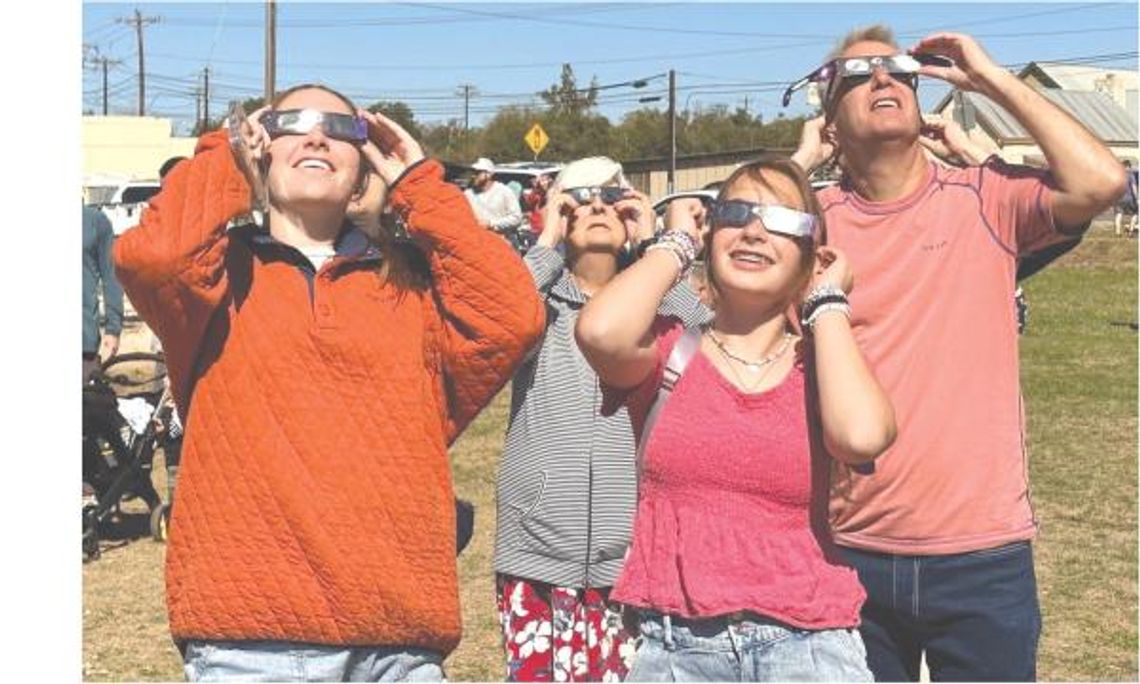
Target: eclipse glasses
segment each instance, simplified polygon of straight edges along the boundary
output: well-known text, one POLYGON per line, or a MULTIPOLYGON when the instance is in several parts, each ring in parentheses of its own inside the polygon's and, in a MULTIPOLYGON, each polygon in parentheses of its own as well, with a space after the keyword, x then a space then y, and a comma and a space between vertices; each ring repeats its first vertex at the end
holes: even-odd
POLYGON ((320 125, 325 135, 331 138, 351 143, 362 143, 368 140, 366 121, 358 116, 340 113, 325 112, 314 109, 301 109, 297 110, 271 110, 262 114, 259 120, 271 139, 286 135, 303 135, 309 133, 315 126, 320 125))
POLYGON ((838 58, 827 62, 809 74, 791 84, 784 92, 782 102, 785 107, 789 104, 793 93, 811 83, 826 84, 823 102, 829 101, 840 82, 853 79, 868 80, 876 68, 882 68, 894 78, 913 88, 917 88, 917 76, 921 65, 947 67, 953 66, 953 61, 946 57, 938 55, 920 53, 862 57, 838 58))
POLYGON ((763 204, 742 200, 721 200, 713 204, 709 218, 713 229, 722 228, 743 228, 759 217, 768 232, 795 238, 813 237, 818 226, 816 216, 780 205, 763 204))
POLYGON ((626 188, 615 186, 591 186, 589 187, 580 187, 568 188, 562 191, 568 195, 576 202, 581 205, 589 204, 595 196, 599 197, 604 204, 609 205, 613 205, 625 198, 626 192, 626 188))

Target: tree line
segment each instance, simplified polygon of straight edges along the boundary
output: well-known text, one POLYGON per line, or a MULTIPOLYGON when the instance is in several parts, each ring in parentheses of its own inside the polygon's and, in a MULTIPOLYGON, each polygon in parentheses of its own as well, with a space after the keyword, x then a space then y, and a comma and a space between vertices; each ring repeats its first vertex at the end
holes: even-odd
MULTIPOLYGON (((482 156, 501 162, 533 159, 534 155, 522 138, 536 122, 542 126, 551 140, 539 156, 539 160, 564 161, 594 155, 606 155, 621 161, 667 157, 670 144, 667 111, 645 107, 627 112, 617 124, 597 112, 597 79, 588 88, 579 88, 572 66, 565 64, 558 83, 540 93, 541 106, 507 106, 500 109, 485 125, 465 130, 462 120, 456 118, 440 125, 417 122, 412 108, 402 101, 379 101, 366 106, 369 111, 381 113, 397 122, 422 144, 429 155, 458 164, 467 164, 482 156)), ((795 148, 805 117, 779 118, 765 123, 761 115, 723 105, 677 112, 677 156, 764 148, 795 148)), ((243 108, 250 113, 264 104, 264 97, 244 100, 243 108)), ((208 128, 218 127, 221 120, 209 122, 208 128)), ((200 123, 193 131, 198 136, 204 127, 200 123)))

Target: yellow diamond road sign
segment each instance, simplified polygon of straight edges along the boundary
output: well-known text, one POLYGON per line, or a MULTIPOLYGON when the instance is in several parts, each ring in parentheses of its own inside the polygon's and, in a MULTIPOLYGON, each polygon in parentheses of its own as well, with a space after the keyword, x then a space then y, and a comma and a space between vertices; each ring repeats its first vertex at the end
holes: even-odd
POLYGON ((525 141, 532 150, 536 156, 543 150, 549 141, 549 137, 541 126, 536 122, 524 137, 525 141))

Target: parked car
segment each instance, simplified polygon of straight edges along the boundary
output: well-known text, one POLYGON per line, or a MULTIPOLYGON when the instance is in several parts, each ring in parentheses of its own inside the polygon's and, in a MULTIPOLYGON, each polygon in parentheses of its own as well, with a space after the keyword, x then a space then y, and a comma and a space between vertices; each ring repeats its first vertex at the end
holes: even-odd
POLYGON ((147 206, 148 200, 160 191, 161 187, 159 180, 128 181, 118 185, 90 185, 86 189, 88 203, 100 209, 110 220, 114 234, 118 235, 138 224, 142 210, 147 206))
POLYGON ((519 183, 523 190, 530 188, 534 178, 540 175, 548 175, 555 176, 563 169, 561 164, 546 162, 510 162, 512 163, 496 164, 492 176, 497 181, 507 185, 513 182, 519 183))

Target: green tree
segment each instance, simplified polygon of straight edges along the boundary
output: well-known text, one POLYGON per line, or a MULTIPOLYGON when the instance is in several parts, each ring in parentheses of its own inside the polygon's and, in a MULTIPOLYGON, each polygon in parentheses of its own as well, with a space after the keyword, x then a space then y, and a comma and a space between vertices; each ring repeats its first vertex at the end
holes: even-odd
MULTIPOLYGON (((529 107, 508 106, 500 109, 486 124, 479 133, 476 155, 489 157, 497 162, 506 162, 533 158, 533 153, 525 142, 524 137, 534 123, 543 117, 541 112, 529 107)), ((549 147, 542 153, 541 158, 549 158, 549 147)))
POLYGON ((401 126, 417 141, 422 139, 423 131, 415 119, 413 111, 406 103, 399 101, 380 101, 367 106, 366 110, 373 113, 379 113, 391 119, 401 126))
POLYGON ((618 126, 614 127, 611 134, 611 142, 614 158, 625 160, 655 158, 668 155, 670 146, 667 112, 651 108, 643 108, 626 113, 618 126))
POLYGON ((472 132, 465 131, 461 119, 452 119, 442 124, 426 124, 422 126, 423 136, 420 141, 427 155, 461 163, 469 163, 475 157, 471 154, 474 148, 472 142, 477 136, 478 131, 472 132))
POLYGON ((549 113, 556 115, 582 115, 586 113, 596 105, 598 88, 596 77, 592 79, 590 87, 583 89, 578 89, 576 77, 570 64, 562 64, 560 82, 539 94, 541 98, 549 107, 549 113))

